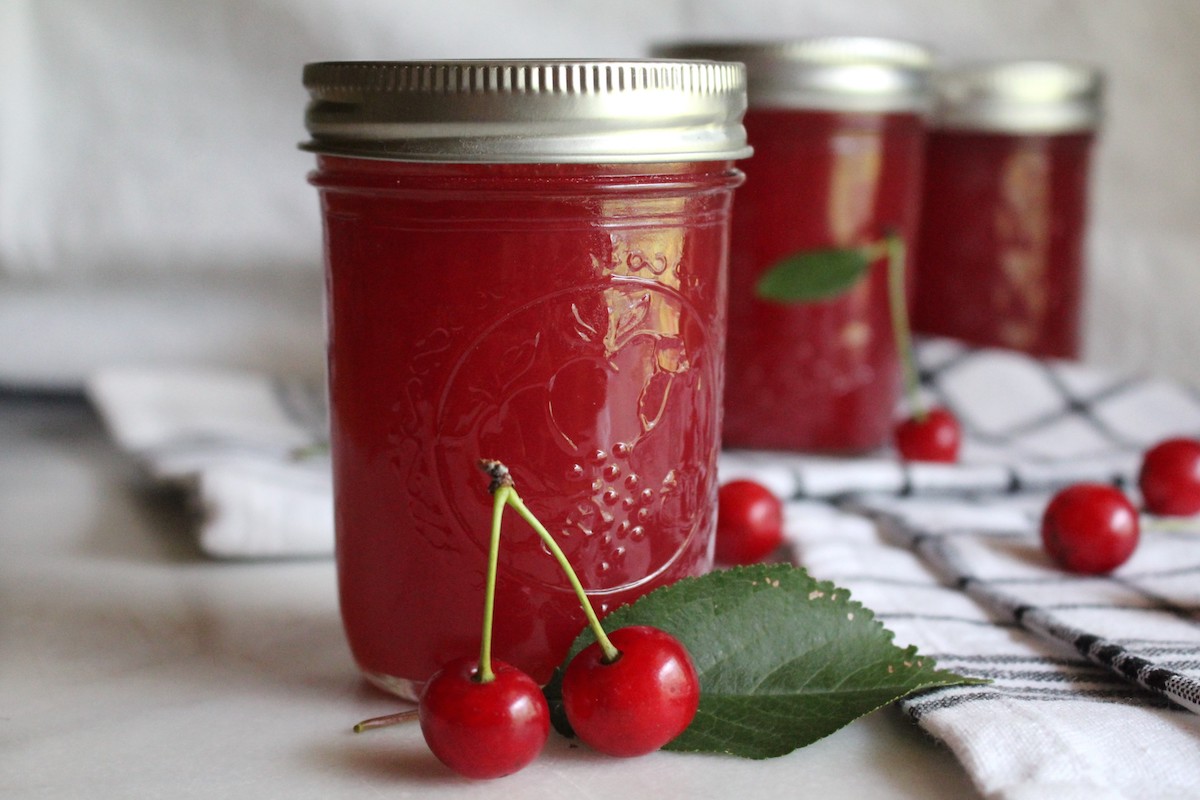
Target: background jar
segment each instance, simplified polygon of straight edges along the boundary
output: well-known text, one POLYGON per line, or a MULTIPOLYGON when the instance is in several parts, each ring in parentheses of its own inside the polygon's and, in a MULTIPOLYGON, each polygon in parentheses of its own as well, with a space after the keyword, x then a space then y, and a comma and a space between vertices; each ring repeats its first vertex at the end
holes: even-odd
MULTIPOLYGON (((312 97, 306 119, 318 165, 310 180, 320 189, 326 248, 329 379, 339 590, 343 622, 355 659, 369 680, 409 698, 442 663, 478 649, 491 504, 478 458, 506 462, 525 502, 557 538, 601 612, 711 564, 723 357, 728 217, 733 189, 742 179, 732 162, 749 154, 741 121, 746 101, 741 65, 652 61, 557 61, 545 62, 324 63, 306 66, 304 81, 312 97)), ((585 620, 558 567, 528 527, 512 516, 506 523, 497 586, 494 654, 545 682, 585 620)))
POLYGON ((1082 65, 1043 61, 1021 61, 962 66, 945 72, 936 81, 937 104, 928 144, 923 219, 919 241, 914 326, 920 332, 955 337, 976 345, 1007 347, 1043 357, 1079 357, 1090 157, 1101 112, 1102 78, 1096 70, 1082 65))
POLYGON ((924 116, 929 104, 930 52, 916 44, 879 38, 835 37, 780 43, 720 43, 672 45, 658 50, 662 55, 715 58, 745 62, 748 74, 750 107, 744 123, 756 157, 744 166, 748 179, 735 204, 730 268, 731 286, 724 439, 727 446, 833 452, 859 452, 877 447, 886 441, 902 383, 889 308, 887 264, 879 257, 859 282, 843 294, 817 302, 782 302, 757 296, 759 278, 782 261, 802 253, 830 249, 876 249, 890 232, 911 243, 917 231, 924 139, 924 116))

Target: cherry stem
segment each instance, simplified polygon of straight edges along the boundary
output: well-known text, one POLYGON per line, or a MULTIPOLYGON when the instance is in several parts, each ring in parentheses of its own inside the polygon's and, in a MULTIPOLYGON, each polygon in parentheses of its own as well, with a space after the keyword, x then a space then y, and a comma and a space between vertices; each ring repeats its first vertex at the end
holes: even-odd
POLYGON ((533 528, 563 571, 575 592, 589 624, 604 653, 606 664, 619 659, 620 653, 607 636, 575 571, 559 546, 545 527, 525 505, 515 488, 510 472, 502 462, 482 458, 477 465, 492 478, 488 488, 494 497, 492 530, 487 581, 487 594, 481 655, 480 681, 486 682, 490 677, 484 677, 484 669, 490 675, 490 650, 492 611, 502 512, 505 504, 509 505, 533 528))
POLYGON ((592 604, 569 561, 550 532, 526 506, 515 488, 508 493, 508 504, 535 530, 570 582, 584 614, 604 653, 604 661, 617 661, 621 653, 608 638, 592 604))
POLYGON ((418 709, 410 709, 401 712, 372 718, 364 720, 358 723, 353 727, 353 731, 357 733, 376 728, 385 727, 413 720, 418 717, 418 709))
POLYGON ((888 260, 888 295, 894 336, 901 364, 906 394, 912 414, 919 421, 924 421, 927 411, 919 393, 919 378, 915 363, 910 323, 908 314, 905 281, 906 263, 906 250, 904 240, 898 234, 890 233, 885 238, 884 243, 888 260))
POLYGON ((484 608, 478 678, 479 683, 488 683, 496 678, 492 669, 491 654, 495 591, 502 516, 505 505, 513 491, 511 485, 499 484, 493 494, 494 500, 486 579, 484 608))

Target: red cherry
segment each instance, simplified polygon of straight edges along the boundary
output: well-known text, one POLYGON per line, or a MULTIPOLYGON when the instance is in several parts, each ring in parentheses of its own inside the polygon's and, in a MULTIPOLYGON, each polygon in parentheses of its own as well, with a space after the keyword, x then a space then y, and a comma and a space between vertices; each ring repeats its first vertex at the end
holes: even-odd
POLYGON ((906 419, 897 425, 894 431, 895 445, 902 458, 906 461, 914 461, 952 463, 957 461, 959 448, 961 441, 961 430, 957 418, 947 409, 936 407, 928 410, 922 418, 915 416, 906 419))
POLYGON ((1083 483, 1071 486, 1056 494, 1045 509, 1042 520, 1041 531, 1044 549, 1065 570, 1085 574, 1101 574, 1109 572, 1126 561, 1136 548, 1139 537, 1138 513, 1123 493, 1113 487, 1100 484, 1083 483))
POLYGON ((749 564, 758 562, 776 550, 783 540, 783 514, 782 503, 770 490, 751 480, 733 480, 721 486, 718 495, 718 517, 715 548, 715 560, 727 564, 749 564))
POLYGON ((593 643, 571 660, 563 677, 562 696, 567 719, 578 736, 593 749, 614 756, 638 756, 656 750, 682 733, 695 716, 699 702, 699 681, 689 654, 678 640, 660 629, 647 626, 630 626, 612 632, 609 637, 621 654, 614 662, 606 663, 599 643, 593 643))
POLYGON ((469 778, 483 779, 496 778, 516 772, 534 760, 546 742, 549 732, 549 711, 541 689, 526 673, 505 663, 492 660, 494 679, 485 683, 478 680, 478 659, 460 658, 447 664, 428 681, 419 699, 418 711, 421 728, 428 745, 437 758, 453 770, 469 778))
POLYGON ((1158 443, 1145 454, 1138 479, 1145 507, 1150 513, 1171 516, 1189 516, 1200 512, 1200 441, 1187 438, 1174 438, 1158 443))

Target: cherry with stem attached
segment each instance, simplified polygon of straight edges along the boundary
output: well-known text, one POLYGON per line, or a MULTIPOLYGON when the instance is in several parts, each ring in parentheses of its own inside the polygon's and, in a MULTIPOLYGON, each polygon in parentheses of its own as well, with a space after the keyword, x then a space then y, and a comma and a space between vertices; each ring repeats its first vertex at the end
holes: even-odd
POLYGON ((535 531, 557 561, 576 594, 596 641, 579 652, 568 664, 562 680, 562 700, 567 719, 578 737, 597 751, 616 756, 634 756, 652 752, 682 733, 694 718, 699 704, 699 680, 687 649, 669 633, 650 626, 628 626, 606 634, 577 575, 558 544, 518 495, 506 468, 498 461, 485 461, 480 464, 493 477, 492 490, 497 495, 504 491, 504 499, 535 531))
POLYGON ((904 461, 917 461, 951 463, 957 461, 961 437, 961 428, 955 416, 947 409, 939 407, 927 408, 920 395, 918 374, 915 363, 905 290, 905 270, 906 254, 904 242, 898 234, 888 234, 883 243, 888 261, 889 302, 895 340, 901 364, 910 416, 898 423, 894 430, 894 445, 904 461))
MULTIPOLYGON (((549 736, 549 710, 541 689, 529 675, 513 666, 492 658, 491 652, 495 589, 502 514, 512 486, 498 485, 493 492, 494 497, 479 658, 463 657, 447 663, 427 681, 421 693, 416 712, 425 741, 437 758, 459 774, 476 779, 496 778, 516 772, 534 760, 542 749, 549 736)), ((354 727, 356 732, 412 719, 413 711, 365 720, 354 727)))
POLYGON ((495 588, 502 516, 505 504, 512 489, 511 481, 498 485, 493 493, 493 510, 485 589, 485 602, 479 659, 462 658, 449 662, 427 682, 419 698, 418 711, 422 731, 429 747, 441 761, 459 773, 471 778, 495 778, 516 772, 534 760, 542 749, 549 735, 549 709, 540 688, 527 673, 491 657, 495 588))

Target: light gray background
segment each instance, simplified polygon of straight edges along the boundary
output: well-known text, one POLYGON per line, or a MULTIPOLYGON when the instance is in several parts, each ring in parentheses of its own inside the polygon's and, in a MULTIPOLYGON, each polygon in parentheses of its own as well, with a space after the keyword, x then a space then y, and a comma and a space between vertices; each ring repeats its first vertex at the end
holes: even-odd
POLYGON ((315 374, 321 370, 320 247, 316 194, 303 180, 312 160, 294 147, 303 138, 301 68, 305 61, 342 58, 627 57, 644 55, 651 43, 678 38, 776 38, 828 34, 871 34, 913 38, 932 45, 946 62, 969 58, 1048 57, 1089 61, 1104 67, 1109 79, 1108 118, 1096 156, 1085 337, 1088 362, 1200 382, 1200 314, 1200 153, 1200 2, 1189 0, 527 0, 408 2, 381 0, 218 0, 187 4, 149 0, 7 0, 0 4, 0 343, 0 383, 68 389, 100 365, 136 362, 212 362, 315 374))

